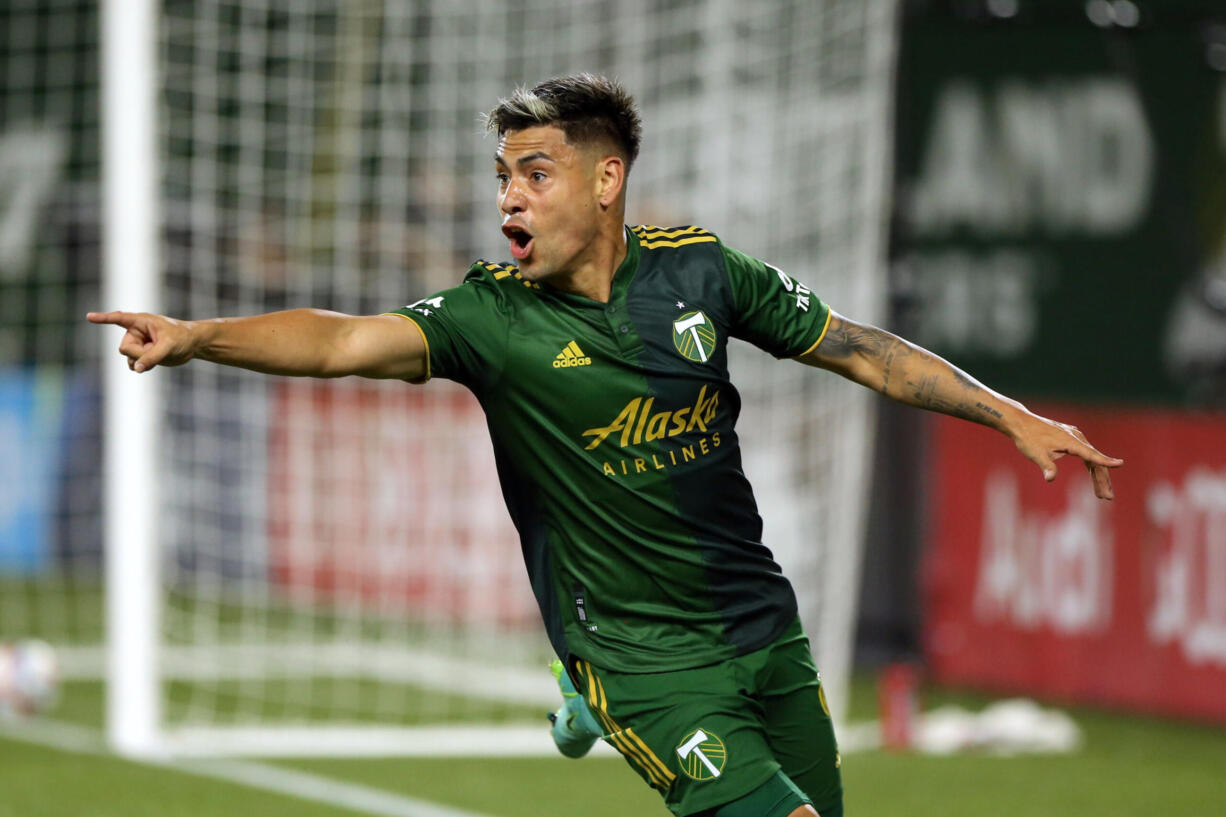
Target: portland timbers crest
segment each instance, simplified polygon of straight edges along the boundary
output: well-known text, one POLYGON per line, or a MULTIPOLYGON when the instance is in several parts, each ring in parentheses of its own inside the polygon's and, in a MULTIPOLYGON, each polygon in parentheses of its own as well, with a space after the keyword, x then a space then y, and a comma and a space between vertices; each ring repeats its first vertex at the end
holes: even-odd
POLYGON ((727 758, 727 751, 724 743, 718 736, 706 730, 699 728, 687 735, 675 749, 680 761, 680 767, 686 775, 697 781, 705 781, 717 778, 721 775, 727 758))
POLYGON ((684 314, 673 322, 673 342, 678 352, 688 360, 705 363, 715 351, 717 335, 714 325, 702 311, 692 311, 684 314))

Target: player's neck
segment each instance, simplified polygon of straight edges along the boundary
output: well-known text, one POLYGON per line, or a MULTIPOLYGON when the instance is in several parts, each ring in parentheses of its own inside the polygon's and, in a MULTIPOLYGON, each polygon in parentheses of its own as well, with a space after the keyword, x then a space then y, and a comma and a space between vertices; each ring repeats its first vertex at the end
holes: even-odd
POLYGON ((555 288, 606 304, 611 298, 613 278, 626 256, 628 249, 623 219, 619 218, 615 223, 611 222, 602 229, 593 240, 583 258, 569 274, 558 276, 556 280, 550 282, 555 288))

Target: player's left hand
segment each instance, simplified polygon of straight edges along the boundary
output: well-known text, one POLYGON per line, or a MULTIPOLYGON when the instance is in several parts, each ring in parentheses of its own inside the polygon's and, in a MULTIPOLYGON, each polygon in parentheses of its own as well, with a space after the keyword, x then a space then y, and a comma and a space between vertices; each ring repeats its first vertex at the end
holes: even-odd
POLYGON ((1051 482, 1058 476, 1055 461, 1066 455, 1078 456, 1090 472, 1095 493, 1098 498, 1109 500, 1115 498, 1109 470, 1123 465, 1123 459, 1106 456, 1093 447, 1082 432, 1076 427, 1031 414, 1026 419, 1022 428, 1013 437, 1020 452, 1040 467, 1046 480, 1051 482))

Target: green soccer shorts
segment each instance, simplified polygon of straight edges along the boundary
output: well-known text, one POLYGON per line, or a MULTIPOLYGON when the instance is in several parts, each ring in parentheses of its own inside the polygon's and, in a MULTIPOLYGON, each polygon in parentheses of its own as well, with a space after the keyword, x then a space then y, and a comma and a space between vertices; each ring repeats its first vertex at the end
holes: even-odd
POLYGON ((785 815, 808 799, 822 817, 842 817, 840 760, 831 719, 806 637, 797 619, 777 640, 762 649, 719 664, 672 672, 624 673, 603 670, 579 659, 571 667, 576 684, 605 732, 605 737, 649 785, 661 792, 670 810, 679 816, 735 817, 736 801, 760 801, 762 792, 779 790, 780 772, 805 796, 786 801, 778 797, 778 814, 785 815))

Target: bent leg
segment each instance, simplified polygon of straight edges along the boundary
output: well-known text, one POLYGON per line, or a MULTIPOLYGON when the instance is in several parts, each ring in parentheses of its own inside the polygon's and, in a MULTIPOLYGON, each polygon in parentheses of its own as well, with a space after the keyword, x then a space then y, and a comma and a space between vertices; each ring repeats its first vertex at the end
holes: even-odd
POLYGON ((766 701, 766 731, 771 750, 782 769, 808 797, 821 817, 843 817, 843 790, 841 776, 841 762, 830 717, 826 710, 820 686, 816 683, 766 701))
POLYGON ((843 817, 843 792, 840 757, 829 711, 807 640, 798 625, 776 647, 762 673, 761 700, 764 714, 763 723, 770 749, 782 770, 806 796, 821 817, 843 817))

